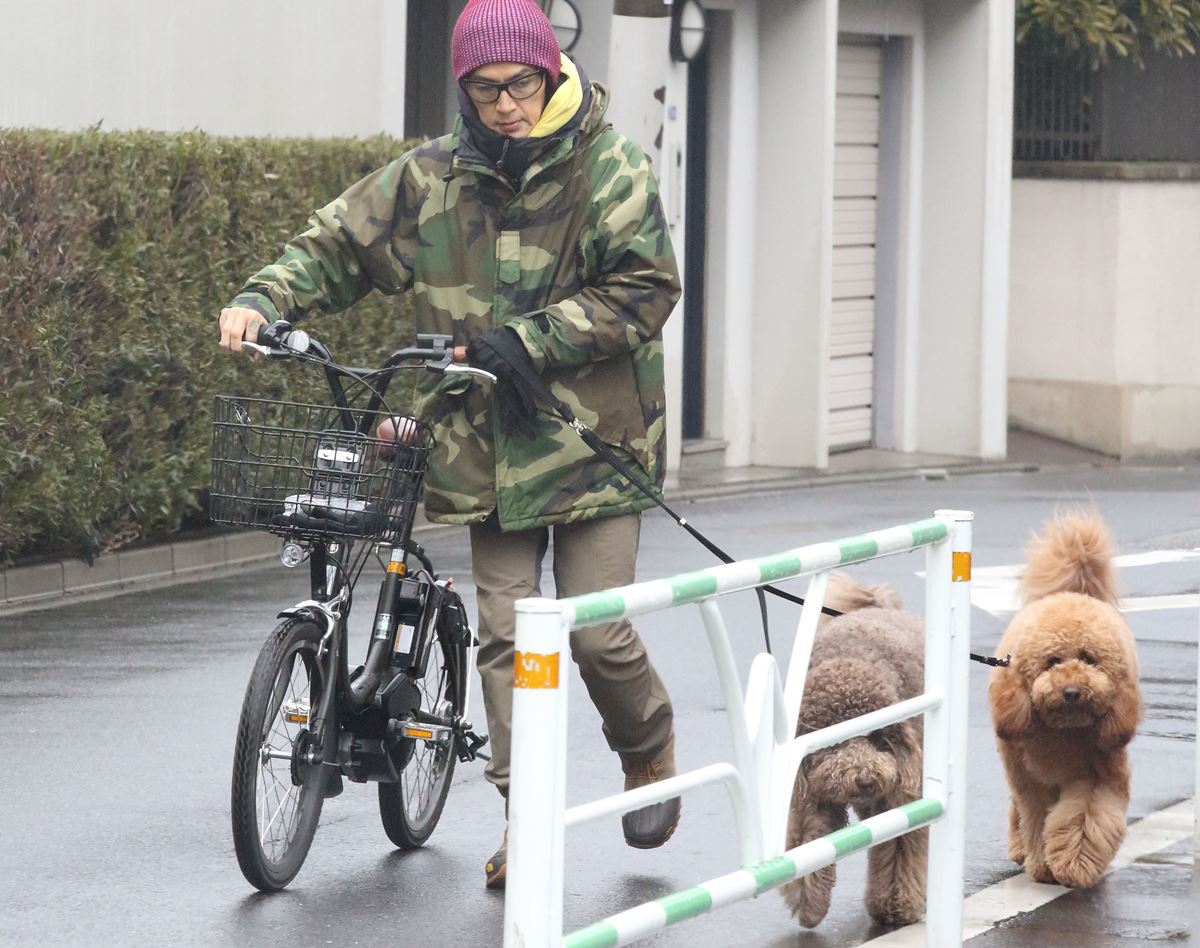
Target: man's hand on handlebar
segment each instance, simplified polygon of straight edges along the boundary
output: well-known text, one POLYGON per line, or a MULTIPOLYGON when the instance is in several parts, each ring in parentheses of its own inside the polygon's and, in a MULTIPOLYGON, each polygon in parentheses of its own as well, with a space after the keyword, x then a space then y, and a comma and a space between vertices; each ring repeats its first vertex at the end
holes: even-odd
POLYGON ((261 314, 251 309, 240 307, 230 307, 222 310, 219 317, 220 339, 221 348, 233 353, 241 353, 243 341, 256 341, 259 325, 268 325, 268 320, 261 314))

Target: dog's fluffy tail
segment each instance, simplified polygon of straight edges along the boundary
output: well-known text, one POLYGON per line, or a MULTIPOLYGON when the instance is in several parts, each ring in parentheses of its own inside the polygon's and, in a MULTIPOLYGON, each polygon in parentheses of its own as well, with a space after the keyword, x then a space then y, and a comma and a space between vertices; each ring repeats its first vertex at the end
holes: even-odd
POLYGON ((824 605, 843 613, 874 607, 881 608, 902 609, 901 597, 890 585, 882 584, 866 587, 856 582, 845 573, 835 572, 829 576, 824 605))
POLYGON ((1059 592, 1077 592, 1116 605, 1118 600, 1114 567, 1115 544, 1106 526, 1097 513, 1093 511, 1061 514, 1044 526, 1042 535, 1034 535, 1026 549, 1027 565, 1022 578, 1021 591, 1025 601, 1029 602, 1059 592))

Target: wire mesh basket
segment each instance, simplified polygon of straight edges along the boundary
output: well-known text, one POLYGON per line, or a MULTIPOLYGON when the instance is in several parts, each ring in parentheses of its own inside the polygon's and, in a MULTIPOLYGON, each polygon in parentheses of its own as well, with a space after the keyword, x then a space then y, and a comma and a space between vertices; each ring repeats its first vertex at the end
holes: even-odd
POLYGON ((388 414, 254 398, 217 396, 214 406, 210 516, 217 523, 266 530, 282 536, 307 539, 346 538, 402 542, 408 538, 422 490, 432 439, 428 426, 409 418, 400 423, 395 441, 385 441, 373 435, 388 414))

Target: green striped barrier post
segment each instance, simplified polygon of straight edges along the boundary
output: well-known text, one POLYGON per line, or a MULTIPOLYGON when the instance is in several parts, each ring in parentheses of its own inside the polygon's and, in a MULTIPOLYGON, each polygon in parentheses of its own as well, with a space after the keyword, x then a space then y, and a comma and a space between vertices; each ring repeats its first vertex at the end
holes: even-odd
POLYGON ((939 510, 936 514, 954 524, 949 542, 930 547, 926 553, 925 692, 939 690, 943 703, 926 714, 924 726, 923 796, 941 799, 947 815, 930 829, 929 852, 938 854, 930 863, 927 884, 927 945, 936 946, 961 944, 965 836, 968 691, 972 514, 965 511, 939 510))

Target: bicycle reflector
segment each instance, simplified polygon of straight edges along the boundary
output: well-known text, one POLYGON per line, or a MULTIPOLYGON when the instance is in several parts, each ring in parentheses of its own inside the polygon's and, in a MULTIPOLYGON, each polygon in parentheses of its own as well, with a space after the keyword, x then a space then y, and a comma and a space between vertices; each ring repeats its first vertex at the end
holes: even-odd
POLYGON ((281 709, 281 713, 284 720, 290 723, 302 725, 307 725, 309 718, 309 709, 307 705, 297 702, 286 702, 281 709))

